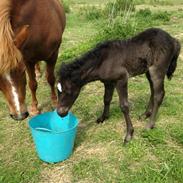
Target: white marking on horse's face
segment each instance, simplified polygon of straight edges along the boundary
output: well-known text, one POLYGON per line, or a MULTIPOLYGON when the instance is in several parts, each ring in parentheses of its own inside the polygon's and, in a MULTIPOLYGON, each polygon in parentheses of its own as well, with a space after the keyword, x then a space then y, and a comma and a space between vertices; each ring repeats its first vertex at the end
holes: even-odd
POLYGON ((13 99, 16 110, 20 115, 21 110, 20 112, 20 105, 19 98, 17 92, 17 90, 10 75, 11 74, 6 74, 5 77, 10 84, 11 86, 11 92, 13 99))
POLYGON ((57 90, 58 88, 59 92, 62 92, 62 88, 61 83, 58 83, 57 86, 57 90))

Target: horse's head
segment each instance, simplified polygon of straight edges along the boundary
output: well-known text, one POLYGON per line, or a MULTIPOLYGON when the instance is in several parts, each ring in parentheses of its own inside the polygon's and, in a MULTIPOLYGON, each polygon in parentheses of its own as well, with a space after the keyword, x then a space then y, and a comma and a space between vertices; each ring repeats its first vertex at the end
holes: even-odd
POLYGON ((0 59, 2 68, 4 68, 3 71, 1 69, 0 78, 0 89, 4 95, 7 101, 9 107, 10 115, 13 119, 17 120, 21 120, 25 119, 28 115, 28 114, 25 103, 26 87, 26 81, 25 66, 23 62, 22 61, 22 57, 16 56, 20 54, 23 43, 24 43, 28 36, 29 31, 29 27, 28 25, 24 25, 17 30, 13 38, 11 37, 5 41, 6 43, 4 47, 2 48, 6 48, 1 55, 5 55, 0 57, 2 59, 1 61, 0 59), (13 65, 9 64, 6 65, 6 62, 11 63, 14 59, 16 64, 13 65), (10 42, 7 44, 8 40, 10 42), (13 43, 15 45, 12 45, 12 41, 13 43), (12 51, 7 51, 7 50, 11 50, 12 51))
POLYGON ((25 103, 26 87, 26 82, 25 67, 23 63, 19 63, 18 67, 10 72, 0 76, 0 89, 4 95, 7 101, 7 103, 9 107, 10 115, 13 119, 17 120, 21 120, 25 119, 28 115, 28 114, 25 103))
POLYGON ((66 116, 68 113, 68 112, 74 103, 78 96, 80 92, 81 86, 80 86, 76 84, 70 80, 69 79, 63 80, 64 79, 60 80, 57 86, 58 92, 58 102, 57 113, 62 117, 66 116))

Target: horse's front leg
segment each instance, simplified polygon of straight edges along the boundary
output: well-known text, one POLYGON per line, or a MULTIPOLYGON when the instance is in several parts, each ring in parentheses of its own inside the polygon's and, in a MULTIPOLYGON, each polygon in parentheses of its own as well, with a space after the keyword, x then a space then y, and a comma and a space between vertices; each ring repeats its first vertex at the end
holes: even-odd
POLYGON ((51 98, 53 107, 56 107, 57 105, 57 96, 55 90, 55 79, 54 70, 58 55, 58 51, 57 50, 47 62, 46 75, 47 82, 49 83, 51 90, 51 98))
POLYGON ((131 140, 133 135, 134 129, 129 115, 129 111, 128 94, 127 83, 127 79, 125 80, 126 79, 122 80, 121 80, 117 82, 116 88, 119 96, 120 104, 121 111, 123 112, 125 119, 127 130, 127 131, 124 141, 125 144, 131 140))
POLYGON ((110 82, 108 83, 104 83, 105 90, 104 93, 104 107, 102 115, 97 119, 97 123, 103 123, 103 121, 109 117, 109 111, 110 105, 112 98, 114 90, 115 84, 115 83, 110 82))
POLYGON ((35 115, 39 114, 41 112, 38 109, 38 102, 36 96, 37 84, 35 70, 35 65, 36 64, 32 63, 28 62, 30 63, 26 63, 27 72, 29 77, 29 87, 31 91, 32 101, 32 103, 29 111, 30 115, 34 116, 35 115))

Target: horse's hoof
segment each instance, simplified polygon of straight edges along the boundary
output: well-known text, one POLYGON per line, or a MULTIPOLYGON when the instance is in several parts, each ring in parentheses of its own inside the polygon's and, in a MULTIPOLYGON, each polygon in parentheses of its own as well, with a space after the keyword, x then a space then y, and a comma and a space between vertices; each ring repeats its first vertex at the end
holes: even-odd
POLYGON ((52 101, 52 107, 55 108, 57 107, 57 101, 52 101))
POLYGON ((55 97, 52 97, 51 100, 52 100, 52 104, 53 108, 56 108, 58 103, 56 95, 55 97))
POLYGON ((35 72, 36 78, 37 80, 41 78, 42 75, 40 71, 36 70, 35 72))
POLYGON ((41 113, 41 111, 37 109, 31 109, 29 112, 30 116, 35 116, 41 113))

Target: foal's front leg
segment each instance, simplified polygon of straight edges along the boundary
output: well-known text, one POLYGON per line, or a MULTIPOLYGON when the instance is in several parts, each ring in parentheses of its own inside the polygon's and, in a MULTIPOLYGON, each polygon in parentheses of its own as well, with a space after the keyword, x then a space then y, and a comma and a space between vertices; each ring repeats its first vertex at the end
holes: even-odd
POLYGON ((112 98, 114 90, 115 84, 110 82, 108 83, 104 83, 105 90, 104 97, 104 107, 102 115, 97 119, 97 123, 103 123, 103 121, 109 117, 109 111, 110 105, 112 98))
POLYGON ((133 135, 134 130, 129 114, 129 107, 128 98, 127 83, 127 79, 125 80, 126 79, 122 80, 121 80, 117 82, 116 88, 119 96, 120 104, 121 111, 123 112, 125 119, 127 130, 127 131, 124 141, 125 144, 131 140, 133 135))

